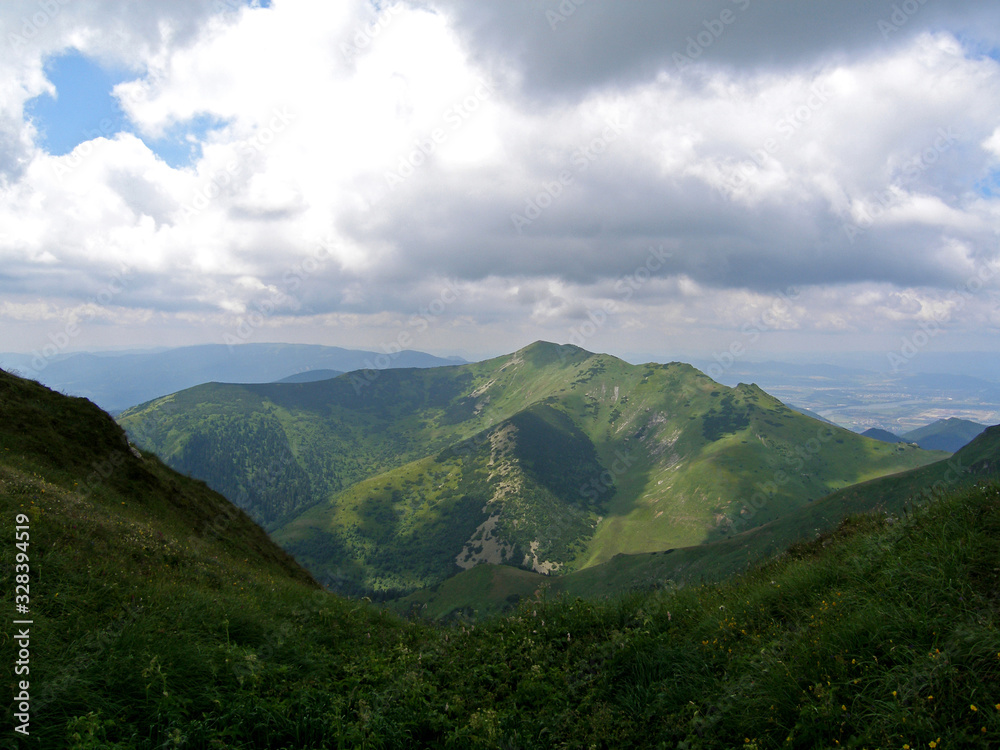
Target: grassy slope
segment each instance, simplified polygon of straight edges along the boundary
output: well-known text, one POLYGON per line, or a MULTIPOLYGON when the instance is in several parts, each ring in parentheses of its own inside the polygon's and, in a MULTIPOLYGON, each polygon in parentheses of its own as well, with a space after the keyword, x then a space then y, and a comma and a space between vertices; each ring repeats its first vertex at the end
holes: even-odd
POLYGON ((952 457, 919 468, 853 485, 803 506, 775 520, 719 541, 651 553, 617 556, 607 562, 552 579, 501 566, 491 574, 492 587, 477 589, 462 579, 471 573, 462 573, 433 590, 420 591, 401 599, 394 608, 433 618, 445 618, 456 615, 482 616, 509 608, 516 595, 524 599, 544 587, 554 592, 577 596, 617 596, 624 590, 722 580, 771 558, 795 544, 832 530, 850 515, 874 512, 899 516, 928 499, 984 482, 1000 480, 1000 426, 992 427, 952 457))
POLYGON ((970 442, 983 431, 984 426, 978 423, 958 418, 947 418, 906 433, 901 437, 907 441, 917 443, 924 447, 954 451, 970 442))
POLYGON ((908 446, 890 446, 798 414, 752 385, 728 389, 685 364, 631 366, 617 358, 538 342, 514 354, 470 365, 430 369, 353 373, 321 383, 199 387, 130 410, 119 421, 176 468, 206 477, 243 507, 248 507, 321 578, 347 579, 346 589, 395 590, 435 584, 458 570, 447 563, 464 551, 457 530, 469 530, 471 545, 485 517, 498 515, 497 532, 509 554, 523 560, 534 546, 539 564, 570 571, 606 562, 619 553, 638 553, 720 540, 747 526, 764 523, 846 485, 924 464, 939 456, 908 446), (497 491, 481 492, 497 458, 492 435, 513 423, 511 457, 503 459, 505 481, 520 488, 484 510, 497 491), (551 441, 573 446, 574 473, 561 472, 558 460, 532 472, 532 456, 551 441), (457 472, 428 459, 463 441, 472 441, 480 461, 457 472), (425 531, 437 537, 420 541, 434 559, 414 560, 414 542, 425 531), (750 516, 742 510, 760 496, 765 510, 750 516), (549 410, 545 419, 527 419, 543 407, 549 410))
MULTIPOLYGON (((438 628, 407 622, 316 589, 308 578, 215 493, 164 468, 150 456, 124 458, 110 475, 91 482, 92 465, 128 449, 110 419, 89 406, 0 373, 0 506, 6 520, 23 511, 31 516, 31 733, 17 747, 123 750, 370 747, 374 748, 735 747, 928 747, 991 748, 1000 743, 1000 489, 978 488, 932 503, 890 527, 881 516, 858 517, 827 536, 726 584, 640 594, 604 602, 533 599, 513 614, 468 627, 438 628)), ((4 569, 13 564, 13 544, 0 548, 4 569)), ((2 658, 14 663, 14 642, 6 638, 2 658)), ((14 722, 7 700, 2 719, 6 733, 14 722)), ((5 588, 4 606, 10 613, 12 592, 5 588)))
POLYGON ((951 458, 891 476, 879 478, 847 487, 764 525, 750 529, 729 539, 706 545, 673 550, 670 554, 623 555, 602 566, 579 572, 565 581, 565 590, 576 595, 586 592, 592 595, 616 593, 631 585, 648 586, 666 581, 687 582, 702 580, 720 580, 777 554, 791 545, 829 531, 851 514, 878 512, 890 515, 900 515, 931 497, 971 486, 979 482, 1000 479, 1000 426, 990 428, 951 458))
POLYGON ((581 553, 603 507, 600 503, 579 503, 576 476, 601 474, 593 446, 562 412, 539 403, 467 442, 358 483, 307 511, 276 533, 275 538, 323 580, 330 580, 325 562, 336 558, 336 572, 348 566, 376 590, 420 588, 436 584, 460 570, 455 558, 461 557, 464 568, 483 560, 524 564, 525 559, 568 560, 581 553))
MULTIPOLYGON (((0 448, 7 487, 30 487, 43 480, 52 490, 37 489, 40 495, 50 491, 66 505, 67 512, 57 514, 57 520, 65 520, 64 515, 95 513, 95 518, 114 518, 116 523, 135 524, 158 523, 180 543, 195 551, 210 545, 213 557, 225 556, 227 564, 251 557, 272 565, 271 575, 286 575, 314 586, 315 582, 289 555, 276 546, 246 514, 199 481, 180 476, 149 454, 141 454, 130 446, 122 429, 107 415, 86 399, 64 398, 31 381, 16 378, 0 371, 0 418, 5 428, 0 434, 0 448)), ((106 537, 107 528, 97 537, 106 537)))

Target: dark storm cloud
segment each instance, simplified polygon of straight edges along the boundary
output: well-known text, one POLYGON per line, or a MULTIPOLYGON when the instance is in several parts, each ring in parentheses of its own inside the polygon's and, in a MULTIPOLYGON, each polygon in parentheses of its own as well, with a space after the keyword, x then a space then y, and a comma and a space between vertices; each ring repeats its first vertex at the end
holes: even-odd
POLYGON ((616 3, 583 0, 516 0, 493 4, 472 0, 433 0, 430 4, 451 15, 468 36, 468 47, 481 64, 502 78, 504 70, 512 66, 520 73, 523 91, 533 97, 576 97, 598 87, 630 85, 663 71, 678 74, 687 63, 708 63, 738 70, 767 67, 783 69, 839 58, 848 59, 908 41, 921 32, 945 30, 995 44, 1000 38, 1000 7, 980 0, 933 0, 802 2, 751 0, 640 0, 616 3))
POLYGON ((763 293, 798 285, 841 284, 870 281, 945 288, 959 282, 968 271, 935 251, 950 236, 982 248, 986 260, 996 252, 994 235, 987 229, 946 233, 937 225, 876 226, 854 225, 831 213, 828 204, 817 196, 802 195, 793 208, 780 201, 746 205, 726 199, 695 178, 665 181, 652 173, 616 171, 610 166, 597 178, 569 189, 520 234, 510 222, 511 209, 520 210, 521 196, 473 198, 456 186, 453 191, 417 189, 383 205, 378 219, 371 219, 355 237, 360 241, 394 242, 398 252, 374 274, 380 281, 400 283, 429 272, 472 282, 494 277, 557 278, 576 285, 599 284, 629 277, 646 265, 660 277, 683 275, 709 288, 749 288, 763 293))

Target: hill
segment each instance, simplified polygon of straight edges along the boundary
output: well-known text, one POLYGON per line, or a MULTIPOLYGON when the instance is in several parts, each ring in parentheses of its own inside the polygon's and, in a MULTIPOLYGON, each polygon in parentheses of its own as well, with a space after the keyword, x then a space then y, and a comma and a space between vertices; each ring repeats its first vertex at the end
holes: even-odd
POLYGON ((991 481, 1000 481, 1000 425, 989 429, 974 441, 950 458, 897 474, 867 481, 842 489, 766 524, 713 544, 674 550, 670 555, 620 556, 603 567, 581 572, 575 579, 565 581, 565 590, 575 593, 584 591, 603 594, 621 590, 623 585, 651 585, 658 581, 671 580, 677 583, 722 580, 776 554, 789 547, 827 533, 851 515, 875 512, 888 517, 898 517, 936 497, 991 481))
MULTIPOLYGON (((0 561, 7 569, 26 564, 30 599, 28 638, 7 639, 6 658, 31 662, 12 696, 29 704, 26 719, 10 700, 2 706, 6 737, 21 748, 127 750, 286 747, 308 750, 333 747, 433 748, 679 747, 927 747, 992 748, 1000 741, 1000 712, 994 687, 1000 682, 1000 641, 995 627, 1000 576, 1000 489, 989 485, 943 495, 890 524, 883 514, 856 516, 831 533, 724 584, 642 593, 601 602, 534 594, 513 613, 471 626, 435 627, 407 621, 322 591, 222 497, 164 467, 150 454, 134 454, 110 419, 85 401, 66 397, 0 372, 0 509, 30 532, 23 552, 11 544, 0 546, 0 561)), ((10 587, 3 598, 12 613, 14 592, 10 587)))
POLYGON ((327 369, 319 369, 315 370, 309 370, 291 375, 275 382, 282 383, 294 383, 313 382, 323 380, 331 379, 344 373, 340 371, 327 369))
POLYGON ((819 421, 835 425, 837 424, 816 412, 799 406, 788 404, 789 407, 796 411, 819 421))
POLYGON ((921 447, 930 450, 942 450, 954 452, 966 445, 984 431, 987 426, 967 420, 956 418, 949 418, 936 421, 924 427, 905 433, 903 439, 916 443, 921 447))
POLYGON ((906 445, 889 446, 794 412, 753 385, 721 386, 685 363, 631 365, 611 356, 539 342, 512 354, 478 363, 438 368, 361 371, 313 384, 203 385, 129 409, 119 420, 137 443, 156 452, 172 467, 203 479, 245 509, 319 578, 353 592, 387 597, 433 585, 478 562, 506 562, 538 572, 562 573, 603 563, 622 553, 650 552, 715 541, 774 519, 844 486, 932 462, 941 456, 906 445))
POLYGON ((870 428, 861 433, 863 436, 889 443, 896 443, 907 442, 907 441, 891 432, 878 428, 870 428))
POLYGON ((507 610, 543 586, 552 592, 576 596, 617 596, 623 591, 663 586, 725 580, 781 553, 791 546, 813 540, 818 535, 828 534, 852 514, 876 513, 889 518, 900 517, 932 499, 986 482, 1000 482, 1000 425, 989 429, 952 457, 919 468, 853 485, 799 508, 775 520, 724 539, 700 545, 643 554, 621 554, 604 563, 557 578, 548 578, 497 565, 492 571, 464 571, 438 586, 411 594, 392 605, 395 610, 433 619, 445 619, 457 616, 474 619, 507 610))
POLYGON ((157 397, 207 382, 230 382, 239 383, 272 382, 306 370, 331 369, 343 372, 363 368, 426 367, 447 365, 455 362, 427 354, 408 350, 389 355, 383 353, 314 345, 249 343, 232 345, 214 344, 191 346, 145 352, 128 352, 78 353, 47 358, 37 355, 3 355, 3 365, 31 375, 50 387, 67 394, 89 398, 102 408, 114 413, 157 397))

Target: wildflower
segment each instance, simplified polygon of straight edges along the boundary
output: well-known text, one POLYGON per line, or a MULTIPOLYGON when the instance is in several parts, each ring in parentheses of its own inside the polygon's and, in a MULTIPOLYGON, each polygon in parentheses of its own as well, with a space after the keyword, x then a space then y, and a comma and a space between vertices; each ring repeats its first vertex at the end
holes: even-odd
POLYGON ((975 712, 979 710, 978 709, 975 705, 970 705, 970 709, 975 712))

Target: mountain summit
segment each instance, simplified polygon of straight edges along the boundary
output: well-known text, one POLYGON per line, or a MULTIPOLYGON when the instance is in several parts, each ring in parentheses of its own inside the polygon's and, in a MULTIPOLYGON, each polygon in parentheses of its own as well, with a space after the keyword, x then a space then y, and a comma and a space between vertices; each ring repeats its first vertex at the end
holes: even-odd
POLYGON ((685 363, 631 365, 610 355, 539 341, 508 355, 473 364, 424 369, 354 371, 322 382, 245 385, 206 384, 146 403, 121 414, 120 421, 137 443, 157 453, 174 468, 202 479, 247 510, 320 579, 348 591, 389 594, 435 585, 458 571, 480 562, 503 563, 545 573, 561 573, 601 563, 620 553, 649 552, 709 542, 770 521, 832 491, 863 480, 924 464, 941 457, 909 445, 887 445, 796 413, 752 384, 728 389, 685 363))

